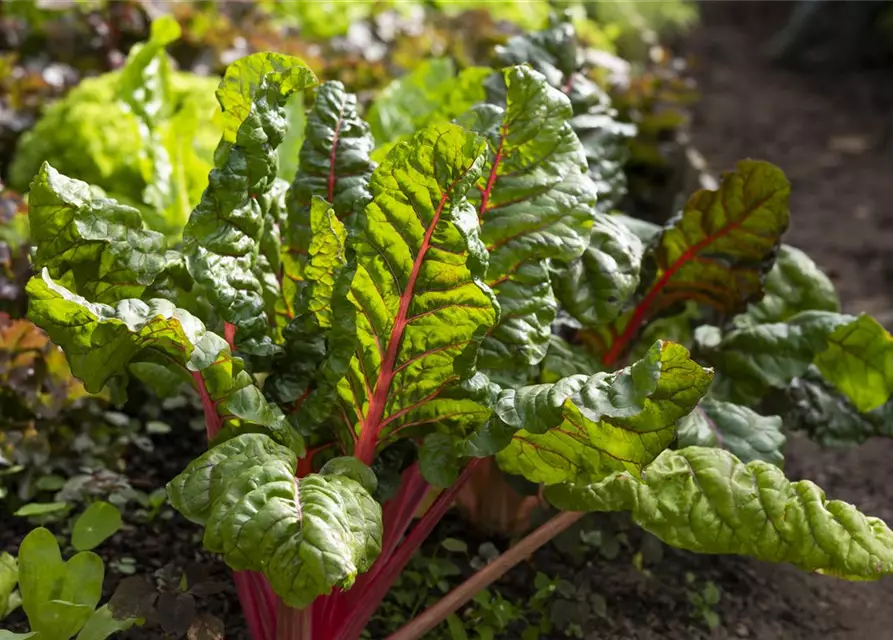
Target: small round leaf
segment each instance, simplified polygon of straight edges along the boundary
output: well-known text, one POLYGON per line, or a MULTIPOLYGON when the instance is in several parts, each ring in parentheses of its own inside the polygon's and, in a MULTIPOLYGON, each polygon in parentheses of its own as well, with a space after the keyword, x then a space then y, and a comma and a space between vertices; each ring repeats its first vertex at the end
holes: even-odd
POLYGON ((99 501, 90 505, 77 520, 74 525, 72 535, 72 545, 79 551, 89 550, 93 549, 119 530, 122 524, 122 520, 120 512, 117 508, 107 502, 99 501))

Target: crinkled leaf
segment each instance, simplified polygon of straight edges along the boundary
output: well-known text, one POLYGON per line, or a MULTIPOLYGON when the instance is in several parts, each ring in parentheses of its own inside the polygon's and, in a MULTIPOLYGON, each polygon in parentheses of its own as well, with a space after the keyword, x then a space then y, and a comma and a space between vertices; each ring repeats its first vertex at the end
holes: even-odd
POLYGON ((783 462, 783 449, 786 439, 782 429, 782 419, 777 416, 762 416, 747 407, 705 397, 694 411, 680 420, 677 426, 679 447, 695 446, 712 447, 728 450, 745 463, 754 460, 762 460, 780 467, 783 462))
POLYGON ((503 390, 495 409, 500 419, 518 430, 508 447, 496 455, 502 471, 547 484, 566 482, 592 482, 620 469, 639 471, 658 456, 676 437, 675 422, 695 408, 711 384, 712 373, 691 360, 685 347, 671 343, 657 342, 641 361, 614 373, 598 373, 590 377, 579 375, 555 383, 503 390))
POLYGON ((326 340, 333 325, 339 326, 332 338, 342 339, 352 325, 353 315, 343 299, 347 284, 347 235, 345 227, 335 214, 335 210, 321 197, 314 195, 309 223, 310 243, 307 249, 307 261, 302 268, 302 280, 295 283, 293 307, 286 309, 291 320, 283 332, 285 342, 283 355, 277 362, 272 375, 265 386, 275 399, 281 402, 291 402, 301 397, 306 398, 313 389, 326 356, 349 358, 351 343, 347 342, 327 350, 326 340))
POLYGON ((165 269, 170 260, 165 251, 165 239, 161 234, 144 229, 139 210, 105 198, 94 198, 89 184, 63 176, 45 162, 31 184, 29 200, 29 213, 32 241, 36 248, 34 259, 34 269, 46 268, 54 279, 60 280, 77 293, 95 302, 113 303, 128 298, 139 298, 165 269))
POLYGON ((209 551, 222 554, 228 565, 236 570, 256 570, 265 574, 274 590, 288 606, 299 608, 307 606, 318 596, 330 593, 333 587, 350 588, 357 574, 367 570, 380 552, 382 531, 380 506, 358 482, 344 476, 312 474, 296 480, 296 462, 294 453, 261 434, 243 434, 213 448, 195 460, 167 486, 171 503, 188 518, 205 526, 204 544, 209 551))
POLYGON ((54 283, 45 270, 41 276, 32 278, 28 285, 30 318, 47 332, 52 340, 65 351, 73 374, 79 377, 90 392, 99 392, 112 378, 125 376, 130 363, 146 361, 161 365, 187 380, 197 372, 224 425, 242 426, 259 425, 277 431, 281 429, 282 415, 277 409, 268 404, 243 368, 242 361, 232 356, 225 340, 209 330, 195 317, 165 300, 123 300, 114 307, 90 302, 54 283))
MULTIPOLYGON (((274 236, 268 231, 271 208, 278 208, 283 194, 277 179, 277 148, 286 133, 285 104, 290 95, 317 81, 309 69, 297 58, 276 54, 254 54, 238 60, 229 66, 216 94, 223 110, 224 132, 215 155, 215 167, 210 173, 208 186, 190 217, 183 234, 188 269, 223 319, 237 327, 237 341, 249 352, 268 353, 275 351, 269 336, 271 308, 265 302, 279 297, 270 293, 269 286, 278 289, 277 272, 258 271, 264 255, 271 270, 279 265, 270 264, 270 248, 261 245, 274 236)), ((279 262, 277 249, 272 251, 279 262)))
POLYGON ((570 344, 558 336, 552 335, 546 356, 540 366, 540 383, 554 383, 563 378, 581 374, 589 376, 603 369, 600 362, 591 357, 583 347, 570 344))
POLYGON ((823 491, 810 481, 789 482, 775 465, 759 460, 744 464, 729 452, 713 448, 690 447, 682 450, 663 452, 640 477, 624 471, 591 485, 562 485, 546 488, 546 498, 560 509, 596 511, 630 511, 636 523, 670 545, 700 553, 739 554, 773 562, 789 562, 803 569, 855 580, 876 579, 893 572, 893 533, 880 519, 865 516, 847 502, 827 500, 823 491))
POLYGON ((604 357, 606 364, 613 364, 629 347, 632 340, 647 321, 656 315, 682 302, 695 301, 712 307, 725 314, 733 314, 743 309, 747 303, 761 296, 763 276, 772 264, 781 235, 787 228, 789 220, 788 202, 790 186, 781 170, 767 162, 744 160, 738 163, 736 171, 724 174, 719 190, 700 190, 691 196, 680 215, 667 225, 647 255, 643 267, 641 297, 635 308, 621 317, 612 331, 614 338, 604 357))
POLYGON ((791 380, 804 374, 811 363, 815 364, 823 376, 850 399, 859 411, 869 411, 885 403, 893 391, 893 339, 886 330, 871 317, 864 315, 858 317, 821 311, 805 311, 794 316, 785 323, 759 324, 736 329, 723 336, 717 346, 705 349, 705 357, 716 366, 721 376, 718 392, 739 403, 755 402, 770 388, 784 389, 791 380))
POLYGON ((750 305, 746 313, 735 318, 736 324, 784 322, 801 311, 814 310, 837 312, 840 306, 837 294, 830 280, 803 251, 787 245, 781 245, 774 266, 767 276, 764 284, 765 294, 759 302, 750 305))
POLYGON ((496 294, 502 310, 501 320, 481 346, 480 365, 484 369, 510 370, 538 363, 545 355, 557 306, 552 295, 546 264, 547 259, 570 261, 581 255, 588 243, 595 211, 596 187, 586 174, 586 161, 582 146, 567 121, 572 116, 572 108, 566 96, 550 86, 542 75, 526 67, 517 66, 505 69, 506 107, 489 104, 474 107, 462 120, 466 127, 485 135, 489 149, 483 173, 477 185, 481 193, 478 208, 482 239, 490 254, 487 278, 496 294))
MULTIPOLYGON (((358 116, 356 95, 346 92, 341 82, 329 81, 319 87, 314 105, 307 118, 305 137, 300 153, 300 167, 287 194, 288 223, 286 231, 285 274, 288 279, 300 281, 313 235, 310 226, 311 205, 315 195, 321 197, 332 206, 338 219, 350 226, 354 213, 361 211, 369 199, 368 184, 374 165, 368 158, 374 144, 367 124, 358 116)), ((284 296, 287 304, 293 304, 294 294, 284 296)), ((288 293, 283 282, 284 293, 288 293)))
POLYGON ((528 64, 545 76, 550 85, 564 92, 569 98, 573 108, 574 117, 569 121, 584 147, 590 176, 596 184, 598 195, 597 209, 607 214, 626 193, 626 177, 622 169, 627 157, 626 141, 637 133, 635 125, 618 121, 616 112, 611 106, 610 98, 587 74, 581 67, 577 49, 577 36, 573 24, 561 21, 544 30, 515 36, 504 45, 496 48, 497 55, 502 63, 508 65, 528 64))
MULTIPOLYGON (((433 125, 417 133, 410 142, 396 145, 385 162, 376 169, 371 182, 372 202, 367 206, 353 246, 358 262, 348 296, 357 310, 356 323, 357 348, 346 376, 337 387, 339 394, 366 447, 371 447, 410 427, 427 428, 436 423, 459 434, 480 423, 481 406, 473 401, 445 396, 450 387, 473 373, 477 348, 482 335, 496 320, 497 310, 490 291, 481 281, 488 256, 479 238, 475 212, 464 196, 480 175, 483 158, 481 140, 454 125, 433 125)), ((357 455, 364 460, 371 460, 371 449, 357 455)))
MULTIPOLYGON (((286 196, 288 214, 282 258, 282 295, 276 307, 277 324, 291 323, 285 332, 286 352, 277 365, 272 387, 277 397, 290 402, 308 391, 308 385, 327 353, 332 360, 349 360, 353 333, 353 308, 344 298, 348 275, 344 271, 347 255, 343 230, 353 226, 356 212, 361 211, 370 198, 368 185, 374 165, 368 157, 374 144, 368 126, 358 115, 356 96, 346 92, 340 82, 330 81, 319 86, 314 106, 307 119, 306 137, 300 153, 300 168, 286 196), (338 291, 331 303, 324 303, 322 307, 331 307, 337 326, 337 336, 326 340, 331 323, 326 320, 321 324, 314 318, 296 318, 308 312, 306 307, 311 297, 330 298, 337 285, 338 291), (332 343, 335 339, 345 355, 333 353, 332 343), (329 257, 325 247, 334 248, 336 243, 342 246, 329 257), (334 215, 329 223, 329 207, 334 215), (326 283, 315 283, 320 278, 326 283)), ((313 398, 311 404, 332 393, 327 393, 313 398)), ((319 403, 330 407, 330 400, 319 403)))
POLYGON ((557 266, 553 275, 553 284, 556 296, 566 310, 584 326, 597 326, 613 321, 638 287, 641 262, 644 249, 641 241, 623 224, 609 216, 599 216, 594 223, 588 247, 580 258, 565 266, 557 266))

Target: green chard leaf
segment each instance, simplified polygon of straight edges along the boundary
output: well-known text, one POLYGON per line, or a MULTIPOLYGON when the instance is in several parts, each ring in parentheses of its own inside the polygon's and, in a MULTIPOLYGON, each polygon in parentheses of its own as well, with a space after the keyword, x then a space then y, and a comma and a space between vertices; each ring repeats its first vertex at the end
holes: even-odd
POLYGON ((722 313, 731 315, 744 309, 747 303, 762 296, 762 278, 772 264, 781 235, 787 228, 789 220, 788 202, 790 186, 783 173, 776 167, 766 162, 746 160, 739 162, 735 171, 725 174, 718 191, 700 190, 691 196, 680 215, 668 224, 646 256, 641 277, 640 297, 635 307, 622 315, 601 340, 608 346, 602 358, 609 366, 624 354, 645 323, 657 315, 687 301, 694 301, 712 307, 722 313))
POLYGON ((784 419, 786 428, 806 432, 810 438, 824 446, 835 446, 859 444, 874 436, 893 437, 893 423, 890 419, 890 410, 893 406, 889 400, 885 405, 867 413, 860 413, 847 398, 835 390, 821 375, 815 367, 810 367, 804 376, 794 379, 785 391, 787 401, 784 419))
POLYGON ((614 373, 598 373, 590 377, 577 375, 555 383, 503 390, 496 404, 495 411, 501 420, 518 430, 508 447, 497 454, 497 460, 502 471, 549 485, 566 482, 591 483, 621 469, 638 472, 658 456, 676 437, 676 422, 695 408, 712 382, 712 372, 691 360, 686 349, 677 344, 657 342, 641 361, 614 373))
POLYGON ((475 212, 465 196, 480 175, 483 162, 483 145, 479 138, 452 124, 427 126, 407 142, 397 144, 373 174, 371 184, 372 201, 366 208, 353 243, 357 265, 348 296, 356 310, 356 352, 338 390, 350 431, 360 433, 356 456, 369 464, 378 445, 397 437, 418 437, 434 427, 459 437, 484 421, 489 412, 474 401, 452 395, 461 379, 473 376, 477 347, 485 332, 497 321, 498 309, 488 288, 482 282, 488 254, 479 239, 475 212))
POLYGON ((759 460, 745 464, 729 452, 713 448, 690 447, 685 449, 664 451, 640 476, 629 472, 620 472, 594 484, 584 485, 565 484, 545 488, 546 498, 560 509, 595 511, 630 511, 634 522, 669 545, 700 553, 748 555, 766 561, 791 563, 802 569, 854 580, 871 580, 893 573, 893 532, 878 518, 866 517, 850 504, 840 501, 828 501, 820 488, 808 481, 789 482, 775 465, 759 460))
POLYGON ((581 374, 589 375, 602 370, 601 363, 590 356, 586 350, 579 346, 572 345, 560 337, 553 334, 551 338, 546 356, 540 364, 540 383, 554 383, 565 377, 581 374))
POLYGON ((756 402, 771 388, 784 389, 795 378, 803 375, 813 363, 824 377, 849 399, 860 412, 870 411, 885 403, 893 392, 893 337, 874 319, 864 314, 857 317, 822 311, 804 311, 792 317, 786 322, 752 325, 736 329, 723 336, 717 345, 703 349, 705 357, 720 373, 716 392, 733 401, 744 404, 756 402))
POLYGON ((610 212, 626 193, 626 178, 623 167, 628 155, 626 142, 637 133, 635 125, 619 121, 608 94, 589 78, 581 67, 577 49, 577 37, 573 24, 566 22, 559 22, 546 30, 514 36, 505 45, 496 48, 497 56, 502 63, 508 65, 528 64, 544 75, 550 85, 566 94, 571 102, 574 116, 569 122, 583 145, 591 179, 595 182, 598 194, 597 209, 604 213, 610 212))
POLYGON ((495 291, 503 315, 483 343, 479 359, 482 369, 511 373, 540 362, 546 353, 557 306, 551 287, 547 265, 549 259, 569 261, 581 255, 587 246, 595 212, 596 190, 594 183, 587 177, 584 150, 567 120, 572 116, 572 108, 566 96, 550 86, 542 75, 524 66, 505 69, 506 107, 488 104, 473 108, 461 121, 467 128, 485 135, 489 148, 483 173, 478 182, 479 191, 478 216, 481 223, 481 238, 490 254, 487 281, 495 291))
POLYGON ((348 264, 347 232, 354 226, 357 215, 371 198, 368 187, 374 165, 368 157, 373 145, 368 125, 358 116, 356 96, 346 92, 340 82, 326 82, 319 87, 314 106, 307 119, 306 136, 300 154, 300 168, 286 195, 288 215, 282 258, 282 295, 276 307, 276 324, 282 328, 286 350, 274 365, 274 374, 269 381, 269 391, 281 402, 301 401, 306 410, 298 417, 313 424, 326 418, 334 405, 334 383, 341 377, 353 352, 354 326, 354 307, 345 299, 351 273, 348 264))
POLYGON ((784 322, 801 311, 814 310, 836 312, 840 309, 839 299, 831 281, 804 252, 788 245, 781 245, 774 266, 767 276, 764 283, 765 294, 761 300, 750 305, 747 312, 734 318, 735 324, 740 326, 756 323, 784 322))
POLYGON ((284 324, 295 317, 295 307, 301 286, 305 279, 304 271, 314 234, 311 223, 312 204, 315 197, 323 198, 333 209, 337 218, 346 226, 352 226, 355 213, 362 210, 369 200, 368 185, 374 166, 369 157, 373 144, 368 125, 358 116, 356 95, 346 92, 341 82, 329 81, 319 87, 314 106, 307 119, 305 139, 301 148, 299 169, 286 195, 287 223, 285 230, 286 245, 282 253, 283 273, 281 302, 277 309, 278 322, 284 324))
POLYGON ((589 245, 581 257, 567 265, 555 265, 552 281, 556 296, 566 310, 584 326, 594 327, 614 321, 629 299, 635 292, 639 283, 639 274, 644 247, 641 240, 622 223, 609 216, 598 216, 593 226, 589 245))
MULTIPOLYGON (((288 606, 299 608, 309 605, 316 597, 330 593, 333 587, 348 589, 358 574, 367 570, 380 552, 382 537, 381 508, 360 482, 347 476, 330 473, 308 475, 296 480, 296 460, 293 452, 261 434, 242 434, 213 448, 195 460, 167 486, 172 505, 192 521, 205 526, 204 545, 210 551, 222 554, 228 565, 235 570, 263 571, 274 590, 288 606)), ((358 469, 348 469, 353 477, 358 469)))
POLYGON ((139 210, 105 198, 93 198, 90 186, 83 182, 62 175, 45 162, 31 184, 29 200, 29 219, 33 243, 36 247, 34 265, 35 270, 46 269, 52 278, 60 281, 77 293, 96 302, 112 304, 127 298, 139 298, 170 265, 173 258, 165 250, 165 238, 159 233, 145 229, 139 210))
MULTIPOLYGON (((341 295, 347 273, 346 243, 347 232, 334 210, 323 198, 314 195, 310 214, 308 260, 302 267, 303 276, 291 314, 292 318, 283 332, 285 354, 264 387, 280 402, 292 402, 310 392, 319 368, 323 363, 327 354, 325 341, 335 320, 333 309, 337 302, 335 296, 336 288, 341 295)), ((339 323, 351 322, 342 311, 337 319, 339 323)))
POLYGON ((243 369, 242 359, 232 357, 226 340, 207 330, 200 320, 165 300, 155 299, 145 302, 133 299, 120 301, 115 307, 99 303, 92 303, 55 283, 45 269, 41 276, 35 276, 28 282, 29 318, 44 330, 66 354, 72 373, 83 381, 88 392, 97 393, 113 378, 125 377, 131 363, 148 362, 163 366, 188 382, 200 375, 208 402, 213 403, 223 426, 242 427, 256 425, 279 432, 282 420, 280 412, 268 403, 243 369))
POLYGON ((677 425, 679 447, 695 446, 712 447, 728 450, 745 463, 754 460, 762 460, 780 467, 783 462, 783 449, 786 439, 782 430, 782 419, 777 416, 763 416, 744 406, 705 397, 692 413, 682 418, 677 425))
POLYGON ((223 111, 223 136, 215 154, 215 167, 210 173, 208 186, 190 217, 183 234, 188 270, 225 321, 236 326, 236 341, 244 351, 260 355, 273 353, 277 350, 269 335, 274 302, 278 297, 277 273, 268 271, 278 267, 278 248, 269 246, 271 241, 278 245, 278 235, 270 232, 270 220, 275 219, 284 191, 277 177, 277 148, 286 133, 285 104, 291 94, 317 82, 311 71, 297 58, 276 54, 254 54, 238 60, 228 67, 217 91, 217 97, 223 111))

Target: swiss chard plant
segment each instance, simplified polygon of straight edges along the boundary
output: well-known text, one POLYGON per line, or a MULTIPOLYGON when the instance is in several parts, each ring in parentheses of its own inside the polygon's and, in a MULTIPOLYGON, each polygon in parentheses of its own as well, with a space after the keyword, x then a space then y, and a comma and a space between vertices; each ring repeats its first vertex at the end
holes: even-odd
POLYGON ((388 589, 451 504, 475 467, 493 456, 503 470, 543 485, 544 498, 563 511, 392 637, 415 639, 587 511, 627 511, 638 524, 669 544, 697 552, 742 554, 851 579, 874 579, 893 572, 893 531, 845 502, 831 501, 810 481, 787 481, 781 469, 781 419, 758 413, 762 399, 811 373, 863 414, 885 404, 893 387, 893 340, 873 319, 839 314, 824 281, 803 255, 779 244, 788 223, 788 181, 769 163, 743 160, 716 191, 697 191, 674 220, 657 231, 610 214, 611 180, 578 133, 597 134, 589 119, 580 124, 568 84, 520 64, 493 71, 482 82, 487 96, 456 117, 430 120, 393 145, 377 165, 369 158, 376 144, 353 96, 337 82, 320 83, 300 60, 277 54, 254 54, 231 64, 217 91, 224 129, 205 192, 186 223, 178 251, 168 249, 161 235, 146 229, 137 210, 106 198, 44 164, 32 183, 30 212, 38 274, 28 283, 29 315, 66 352, 72 371, 91 393, 110 385, 121 394, 130 375, 155 384, 191 384, 203 401, 209 448, 168 485, 169 500, 183 515, 204 528, 204 548, 221 555, 232 569, 251 633, 257 639, 357 639, 388 589), (290 185, 277 178, 277 148, 285 134, 285 102, 296 92, 313 94, 297 174, 290 185), (442 491, 414 523, 431 487, 442 491))

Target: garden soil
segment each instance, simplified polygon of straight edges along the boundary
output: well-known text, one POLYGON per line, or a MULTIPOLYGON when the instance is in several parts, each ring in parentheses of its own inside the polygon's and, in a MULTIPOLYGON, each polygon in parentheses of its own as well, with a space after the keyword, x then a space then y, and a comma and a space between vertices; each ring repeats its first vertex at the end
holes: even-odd
MULTIPOLYGON (((760 51, 779 24, 777 6, 765 17, 766 3, 706 3, 704 24, 682 43, 682 51, 692 59, 702 98, 693 121, 693 141, 714 171, 732 168, 737 160, 748 156, 778 163, 793 182, 791 243, 807 251, 833 277, 848 312, 868 311, 893 326, 893 288, 888 277, 893 267, 893 80, 891 68, 832 73, 826 70, 790 72, 768 62, 760 51)), ((677 640, 743 638, 767 640, 893 640, 893 579, 874 583, 849 583, 780 566, 734 557, 700 556, 665 548, 661 560, 637 570, 632 554, 638 539, 633 533, 631 546, 609 562, 595 552, 576 560, 550 545, 508 574, 499 585, 505 596, 525 602, 536 571, 564 577, 574 588, 569 598, 586 601, 582 634, 588 640, 677 640), (712 633, 693 612, 685 577, 689 573, 699 587, 712 580, 722 595, 716 609, 722 623, 712 633)), ((795 438, 788 445, 786 467, 789 478, 810 478, 825 488, 830 496, 852 502, 865 511, 893 523, 893 440, 877 440, 849 450, 823 451, 810 442, 795 438)), ((173 519, 125 529, 100 549, 107 561, 126 556, 134 558, 139 569, 159 569, 171 561, 181 566, 196 561, 208 563, 216 577, 225 578, 226 568, 200 550, 200 530, 174 514, 173 519)), ((130 462, 129 476, 150 490, 173 477, 189 461, 183 456, 199 445, 200 433, 193 444, 171 434, 157 439, 157 450, 130 462)), ((228 640, 248 640, 232 587, 198 603, 199 610, 221 616, 226 622, 228 640)), ((23 532, 14 527, 0 531, 0 548, 14 549, 23 532)), ((145 640, 164 637, 158 628, 132 631, 115 637, 145 640)), ((439 536, 450 535, 460 524, 450 517, 439 530, 439 536)), ((111 568, 108 590, 123 576, 111 568)))

